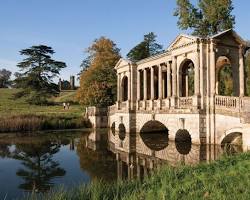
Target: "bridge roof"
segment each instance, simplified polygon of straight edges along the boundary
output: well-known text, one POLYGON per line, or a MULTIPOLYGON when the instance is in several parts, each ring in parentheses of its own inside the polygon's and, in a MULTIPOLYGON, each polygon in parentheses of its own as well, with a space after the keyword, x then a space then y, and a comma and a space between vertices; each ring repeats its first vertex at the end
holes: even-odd
POLYGON ((236 42, 248 48, 249 46, 250 48, 250 43, 243 39, 237 32, 232 29, 228 29, 228 30, 223 31, 210 37, 210 39, 216 39, 220 38, 225 35, 230 34, 235 38, 236 42))

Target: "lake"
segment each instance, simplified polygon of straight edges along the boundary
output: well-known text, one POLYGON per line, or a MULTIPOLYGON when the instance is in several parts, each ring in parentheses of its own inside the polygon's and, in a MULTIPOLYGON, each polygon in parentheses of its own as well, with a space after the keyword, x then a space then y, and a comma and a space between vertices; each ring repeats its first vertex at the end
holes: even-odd
POLYGON ((120 179, 129 179, 138 178, 143 179, 143 177, 149 176, 152 170, 159 168, 162 164, 169 164, 174 166, 180 164, 194 165, 203 162, 210 162, 218 158, 225 152, 232 153, 242 152, 241 147, 235 146, 231 146, 223 147, 215 145, 197 145, 182 141, 177 142, 168 140, 168 136, 164 133, 144 134, 118 134, 111 130, 102 129, 104 130, 84 131, 65 131, 43 132, 39 133, 22 135, 16 134, 5 134, 0 135, 0 199, 9 199, 21 197, 33 191, 38 193, 47 191, 51 189, 62 185, 67 188, 72 187, 81 183, 88 183, 94 180, 114 181, 120 179))

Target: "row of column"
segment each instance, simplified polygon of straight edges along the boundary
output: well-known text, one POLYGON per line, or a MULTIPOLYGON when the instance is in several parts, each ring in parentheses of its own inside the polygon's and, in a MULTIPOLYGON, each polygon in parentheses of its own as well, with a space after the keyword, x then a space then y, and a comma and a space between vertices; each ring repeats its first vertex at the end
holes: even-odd
MULTIPOLYGON (((167 69, 167 97, 176 96, 177 92, 176 91, 177 88, 176 83, 177 85, 176 76, 177 78, 176 71, 176 62, 170 63, 172 62, 168 62, 166 65, 167 69), (172 75, 171 72, 171 65, 172 67, 172 75), (171 79, 172 76, 172 81, 171 79)), ((139 101, 142 99, 141 94, 141 74, 139 73, 143 72, 143 99, 146 100, 147 100, 148 84, 147 72, 148 68, 145 68, 145 69, 137 71, 137 100, 139 101)), ((162 99, 163 97, 163 80, 162 71, 163 65, 158 65, 158 93, 159 91, 158 99, 162 99)), ((153 100, 155 99, 155 88, 154 75, 155 77, 154 70, 155 72, 154 67, 150 67, 150 89, 151 87, 150 99, 153 100)))

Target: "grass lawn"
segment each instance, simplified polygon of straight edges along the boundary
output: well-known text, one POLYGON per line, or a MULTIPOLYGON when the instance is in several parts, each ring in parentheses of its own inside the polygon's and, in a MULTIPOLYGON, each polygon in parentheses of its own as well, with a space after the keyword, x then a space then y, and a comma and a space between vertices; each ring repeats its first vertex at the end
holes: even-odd
POLYGON ((28 131, 49 130, 68 129, 83 128, 87 128, 92 125, 83 116, 85 110, 81 106, 75 102, 75 91, 62 92, 59 96, 51 99, 56 105, 45 106, 33 105, 28 104, 25 100, 25 98, 14 99, 14 94, 18 92, 18 89, 0 89, 0 133, 11 132, 24 132, 28 131), (63 108, 63 102, 71 102, 70 109, 65 111, 63 108))
POLYGON ((54 103, 55 101, 59 105, 43 106, 35 105, 31 105, 25 102, 25 98, 22 98, 14 99, 13 96, 17 91, 18 93, 18 89, 0 89, 0 116, 4 117, 7 116, 17 115, 24 114, 48 115, 56 115, 65 116, 63 115, 72 116, 80 116, 83 114, 84 110, 80 105, 76 104, 71 104, 70 109, 68 110, 64 110, 62 104, 64 102, 73 102, 75 101, 74 97, 76 92, 74 91, 66 92, 62 92, 59 97, 53 98, 54 103))
POLYGON ((195 200, 199 199, 218 200, 246 200, 250 199, 250 153, 245 153, 236 156, 226 157, 214 162, 210 164, 200 164, 196 166, 184 166, 174 167, 166 166, 157 172, 153 173, 150 177, 141 182, 140 180, 121 182, 116 182, 112 184, 101 182, 94 182, 88 185, 84 185, 76 186, 73 190, 68 190, 64 188, 60 188, 43 195, 32 195, 26 199, 64 200, 68 199, 77 200, 85 199, 104 200, 113 200, 111 199, 120 200, 177 200, 195 200))

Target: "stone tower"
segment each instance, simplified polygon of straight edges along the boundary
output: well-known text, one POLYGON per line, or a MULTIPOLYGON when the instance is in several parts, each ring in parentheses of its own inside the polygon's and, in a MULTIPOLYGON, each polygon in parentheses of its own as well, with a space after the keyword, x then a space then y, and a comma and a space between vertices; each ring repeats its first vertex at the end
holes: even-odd
POLYGON ((58 85, 59 87, 60 92, 62 89, 62 82, 60 77, 59 79, 58 85))
POLYGON ((70 76, 70 86, 71 90, 74 90, 75 88, 75 76, 70 76))

